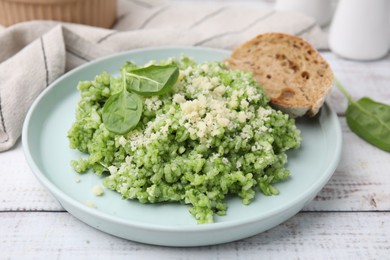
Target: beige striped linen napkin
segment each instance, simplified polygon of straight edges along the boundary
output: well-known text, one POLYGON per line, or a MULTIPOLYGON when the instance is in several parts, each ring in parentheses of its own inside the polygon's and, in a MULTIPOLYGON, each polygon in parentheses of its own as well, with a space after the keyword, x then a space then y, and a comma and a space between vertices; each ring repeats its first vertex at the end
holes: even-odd
POLYGON ((275 11, 271 8, 264 8, 252 1, 230 1, 226 2, 222 1, 207 2, 203 1, 167 1, 151 0, 147 1, 131 0, 121 0, 119 4, 118 19, 112 30, 74 24, 69 24, 50 21, 34 21, 17 24, 6 28, 0 26, 0 151, 5 151, 13 147, 20 137, 25 116, 32 103, 41 92, 60 76, 70 70, 82 64, 103 56, 122 51, 145 47, 170 45, 181 46, 203 46, 226 49, 231 49, 258 34, 266 32, 281 32, 298 35, 306 39, 319 49, 327 49, 327 40, 325 34, 312 18, 300 14, 275 11))

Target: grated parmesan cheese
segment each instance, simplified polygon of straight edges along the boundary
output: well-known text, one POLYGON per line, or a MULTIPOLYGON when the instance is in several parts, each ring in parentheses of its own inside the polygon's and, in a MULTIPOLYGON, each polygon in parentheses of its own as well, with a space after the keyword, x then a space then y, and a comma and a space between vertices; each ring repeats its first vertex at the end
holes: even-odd
POLYGON ((85 200, 84 203, 86 205, 89 207, 93 208, 97 208, 96 204, 95 204, 90 200, 85 200))
POLYGON ((92 194, 96 196, 100 196, 104 194, 104 190, 98 185, 95 185, 92 189, 92 194))

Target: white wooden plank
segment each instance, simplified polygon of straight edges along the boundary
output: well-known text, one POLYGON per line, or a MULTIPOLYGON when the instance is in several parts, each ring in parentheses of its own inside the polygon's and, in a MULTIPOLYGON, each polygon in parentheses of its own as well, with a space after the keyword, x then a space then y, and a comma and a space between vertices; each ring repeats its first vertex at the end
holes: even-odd
MULTIPOLYGON (((390 210, 390 171, 390 154, 380 150, 366 143, 350 131, 345 122, 345 119, 341 116, 340 121, 343 129, 344 141, 342 158, 338 168, 329 182, 315 199, 315 200, 304 209, 317 211, 326 210, 338 210, 342 211, 351 210, 390 210)), ((25 211, 47 210, 51 211, 56 210, 63 210, 60 205, 37 181, 33 175, 24 159, 20 143, 16 148, 6 153, 0 154, 0 161, 1 169, 7 169, 5 173, 1 174, 2 178, 2 189, 0 189, 0 211, 27 210, 25 211)))
POLYGON ((260 255, 264 259, 350 259, 356 257, 360 259, 380 259, 387 258, 390 248, 390 231, 389 212, 349 213, 301 213, 284 223, 268 231, 250 238, 230 243, 212 246, 188 248, 162 247, 142 244, 114 237, 96 230, 75 219, 67 213, 1 213, 0 256, 5 258, 9 257, 17 259, 24 257, 46 259, 84 259, 88 258, 99 259, 119 259, 123 258, 146 259, 259 259, 260 255))

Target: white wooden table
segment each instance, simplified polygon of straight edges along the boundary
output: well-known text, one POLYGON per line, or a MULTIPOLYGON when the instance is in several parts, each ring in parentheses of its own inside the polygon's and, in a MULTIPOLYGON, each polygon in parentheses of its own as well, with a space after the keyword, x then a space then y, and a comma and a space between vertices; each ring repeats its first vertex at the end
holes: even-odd
MULTIPOLYGON (((52 259, 91 258, 112 258, 197 259, 257 259, 261 256, 266 259, 294 258, 292 259, 335 258, 382 259, 390 257, 390 154, 380 150, 366 143, 350 131, 343 115, 346 105, 346 101, 338 90, 334 89, 327 101, 338 114, 343 131, 343 149, 341 162, 330 181, 312 202, 294 217, 282 224, 268 231, 240 241, 220 245, 190 248, 177 248, 153 246, 125 240, 98 231, 81 222, 65 211, 60 205, 36 180, 25 161, 20 141, 14 149, 0 154, 1 187, 0 192, 0 257, 20 259, 26 257, 52 259)), ((323 56, 330 62, 336 76, 348 89, 355 98, 367 95, 377 100, 390 104, 390 55, 381 61, 367 62, 356 62, 343 60, 326 51, 323 56)))

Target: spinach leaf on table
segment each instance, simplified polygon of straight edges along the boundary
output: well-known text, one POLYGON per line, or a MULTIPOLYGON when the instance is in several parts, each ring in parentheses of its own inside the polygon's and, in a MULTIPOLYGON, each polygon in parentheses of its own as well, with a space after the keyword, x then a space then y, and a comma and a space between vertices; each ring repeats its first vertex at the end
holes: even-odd
POLYGON ((357 101, 355 101, 338 80, 334 80, 336 85, 348 100, 348 106, 345 114, 347 123, 350 129, 356 134, 371 144, 385 151, 390 152, 390 106, 373 100, 367 97, 363 97, 357 101))

